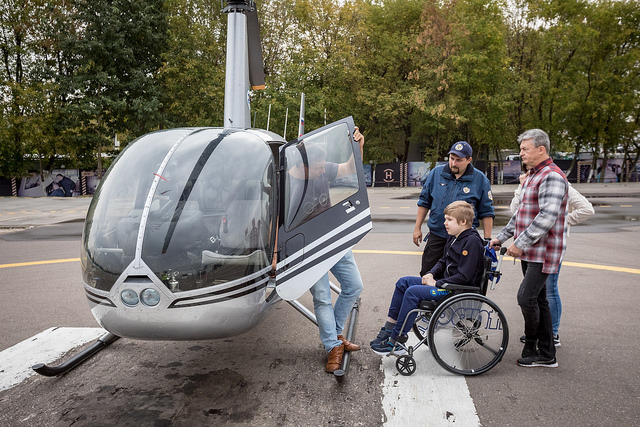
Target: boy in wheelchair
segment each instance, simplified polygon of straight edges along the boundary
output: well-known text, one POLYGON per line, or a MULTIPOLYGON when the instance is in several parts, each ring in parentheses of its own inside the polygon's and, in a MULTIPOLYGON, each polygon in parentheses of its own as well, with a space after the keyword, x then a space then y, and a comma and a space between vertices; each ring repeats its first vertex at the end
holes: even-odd
POLYGON ((446 207, 444 212, 445 220, 445 227, 449 236, 445 246, 444 255, 433 268, 422 277, 407 276, 400 278, 396 283, 395 288, 391 301, 386 322, 375 339, 370 342, 371 347, 374 352, 381 355, 386 355, 392 352, 397 355, 407 354, 402 344, 406 342, 408 333, 415 321, 416 313, 406 322, 404 330, 400 330, 404 319, 410 311, 418 308, 421 300, 429 300, 438 301, 453 291, 440 288, 444 283, 471 286, 481 286, 484 274, 484 242, 476 230, 472 229, 473 218, 475 214, 473 207, 469 203, 462 201, 455 201, 446 207))

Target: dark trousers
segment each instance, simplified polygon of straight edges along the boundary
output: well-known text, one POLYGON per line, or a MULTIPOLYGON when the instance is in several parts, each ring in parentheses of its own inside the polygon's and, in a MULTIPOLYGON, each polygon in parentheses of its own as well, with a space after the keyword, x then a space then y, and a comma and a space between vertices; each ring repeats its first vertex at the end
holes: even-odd
POLYGON ((421 277, 425 275, 439 260, 443 256, 447 238, 440 237, 432 233, 428 233, 426 243, 422 257, 422 262, 420 274, 421 277))
POLYGON ((521 261, 524 276, 523 280, 518 291, 517 300, 523 314, 526 339, 531 341, 538 340, 538 348, 541 355, 546 358, 551 358, 555 357, 555 347, 553 341, 553 334, 551 314, 546 296, 546 282, 548 274, 542 272, 543 264, 521 261))

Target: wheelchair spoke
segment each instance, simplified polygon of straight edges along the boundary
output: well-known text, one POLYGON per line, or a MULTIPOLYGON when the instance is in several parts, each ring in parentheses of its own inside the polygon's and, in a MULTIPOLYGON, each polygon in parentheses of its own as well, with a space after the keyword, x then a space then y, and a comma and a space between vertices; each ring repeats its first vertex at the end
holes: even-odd
POLYGON ((434 312, 432 323, 429 327, 429 340, 431 349, 437 361, 446 369, 452 372, 473 375, 487 371, 498 363, 505 351, 508 340, 508 330, 504 316, 497 306, 485 297, 477 294, 466 294, 453 298, 445 303, 434 312))

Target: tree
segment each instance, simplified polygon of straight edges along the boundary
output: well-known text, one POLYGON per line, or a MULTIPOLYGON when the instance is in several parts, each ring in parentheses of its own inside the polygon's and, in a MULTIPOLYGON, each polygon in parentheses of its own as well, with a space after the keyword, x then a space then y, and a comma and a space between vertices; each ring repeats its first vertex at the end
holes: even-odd
POLYGON ((425 125, 422 129, 432 146, 427 151, 432 160, 439 158, 455 140, 466 140, 473 145, 476 159, 483 150, 487 156, 490 150, 497 152, 509 142, 508 113, 511 107, 507 54, 505 43, 505 28, 501 11, 502 3, 498 1, 491 2, 468 0, 440 2, 427 1, 422 16, 420 32, 413 49, 420 60, 413 76, 415 81, 414 98, 416 104, 425 114, 425 125))
MULTIPOLYGON (((517 149, 516 136, 527 128, 543 128, 550 134, 554 151, 592 152, 594 159, 621 150, 629 163, 638 161, 640 110, 640 71, 640 11, 635 0, 513 0, 508 3, 503 0, 259 0, 267 89, 251 94, 254 126, 265 128, 270 110, 270 130, 281 132, 289 108, 289 139, 293 134, 301 92, 306 94, 306 131, 351 114, 366 135, 365 160, 382 161, 443 158, 452 142, 465 138, 473 145, 476 159, 493 155, 500 161, 503 148, 517 149)), ((53 168, 62 156, 69 167, 94 168, 115 135, 125 143, 151 130, 172 126, 222 126, 227 18, 217 0, 71 0, 7 0, 0 7, 0 176, 18 176, 34 168, 29 159, 38 159, 41 171, 53 168)))
POLYGON ((220 12, 220 2, 216 0, 168 0, 166 4, 168 18, 168 42, 166 51, 162 53, 162 64, 158 76, 162 89, 162 110, 163 116, 162 127, 191 126, 221 126, 223 121, 226 41, 226 15, 220 12))
POLYGON ((540 47, 542 64, 540 76, 536 127, 542 127, 549 131, 556 150, 567 148, 573 150, 575 160, 581 151, 590 150, 593 155, 592 170, 596 170, 596 162, 600 155, 604 155, 604 172, 609 154, 622 141, 632 139, 634 134, 633 117, 638 104, 638 71, 638 14, 636 2, 614 2, 604 1, 592 3, 577 0, 554 3, 532 2, 532 20, 544 22, 539 30, 542 40, 540 47))
POLYGON ((74 129, 72 142, 78 152, 85 150, 97 154, 98 169, 101 174, 103 149, 118 132, 123 134, 125 140, 157 128, 161 122, 160 111, 160 90, 155 78, 161 63, 160 54, 165 50, 167 33, 166 17, 162 0, 77 0, 74 12, 77 32, 69 34, 65 47, 73 54, 72 64, 74 69, 69 86, 69 101, 65 112, 75 118, 80 127, 74 129))
POLYGON ((411 142, 417 142, 414 131, 423 119, 421 112, 412 98, 415 82, 412 78, 415 69, 416 53, 410 49, 417 38, 423 2, 422 0, 390 0, 363 7, 364 15, 360 28, 363 34, 356 52, 357 66, 354 71, 360 80, 359 89, 357 96, 361 116, 364 120, 364 127, 368 134, 364 152, 377 161, 391 161, 397 158, 405 160, 409 157, 411 142))
MULTIPOLYGON (((276 131, 282 129, 278 125, 284 122, 286 112, 289 107, 291 117, 297 117, 301 92, 305 92, 305 130, 309 131, 330 122, 356 113, 357 74, 354 70, 354 38, 358 35, 359 8, 352 2, 341 2, 334 0, 311 1, 299 0, 294 3, 281 0, 264 2, 260 10, 262 23, 263 45, 266 73, 266 90, 258 93, 252 106, 255 114, 261 118, 256 126, 266 126, 267 113, 271 105, 271 123, 276 124, 276 131)), ((294 118, 288 123, 296 123, 294 118)))
POLYGON ((34 156, 42 164, 41 159, 55 155, 55 141, 54 120, 56 106, 55 93, 57 89, 57 82, 49 78, 49 62, 53 60, 51 47, 54 43, 50 29, 56 21, 56 16, 51 17, 47 13, 54 8, 62 14, 66 10, 64 6, 55 2, 9 0, 0 5, 0 51, 2 55, 2 66, 0 70, 0 109, 0 176, 21 176, 30 168, 29 157, 34 156))

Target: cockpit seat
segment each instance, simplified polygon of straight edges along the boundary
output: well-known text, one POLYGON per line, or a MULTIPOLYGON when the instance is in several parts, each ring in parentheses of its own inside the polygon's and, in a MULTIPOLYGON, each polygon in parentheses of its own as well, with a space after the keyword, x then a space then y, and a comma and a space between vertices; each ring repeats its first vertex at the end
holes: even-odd
POLYGON ((223 219, 220 225, 220 233, 221 245, 237 253, 262 249, 265 243, 263 233, 265 226, 262 222, 265 216, 263 213, 263 203, 259 200, 234 200, 229 206, 223 219))

